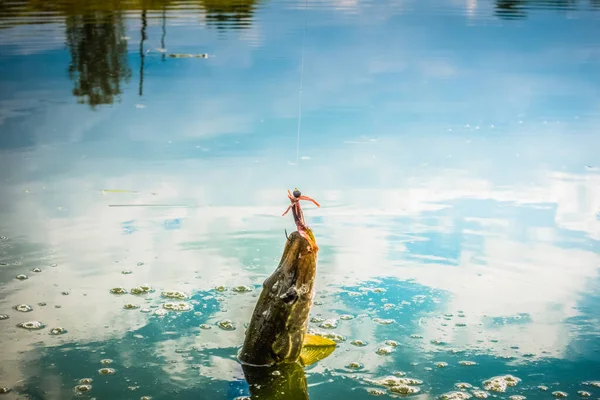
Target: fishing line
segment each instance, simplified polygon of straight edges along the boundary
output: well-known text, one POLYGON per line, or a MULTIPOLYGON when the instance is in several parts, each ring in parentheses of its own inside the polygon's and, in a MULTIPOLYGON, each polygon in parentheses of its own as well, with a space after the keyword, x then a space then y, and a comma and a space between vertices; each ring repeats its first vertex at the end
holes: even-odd
POLYGON ((307 16, 306 18, 307 6, 308 0, 305 0, 304 17, 304 26, 302 39, 301 52, 301 70, 299 96, 298 114, 297 135, 296 161, 296 165, 298 165, 299 155, 300 136, 301 128, 302 106, 303 83, 304 67, 304 55, 305 39, 307 27, 307 16))

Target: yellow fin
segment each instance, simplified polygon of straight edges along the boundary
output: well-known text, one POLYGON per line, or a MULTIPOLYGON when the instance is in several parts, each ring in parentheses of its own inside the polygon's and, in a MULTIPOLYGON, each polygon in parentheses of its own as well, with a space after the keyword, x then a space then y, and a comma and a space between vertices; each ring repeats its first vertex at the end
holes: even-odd
POLYGON ((303 345, 300 356, 300 361, 303 366, 307 366, 312 364, 329 356, 336 348, 336 342, 330 339, 321 336, 309 334, 305 334, 303 345))

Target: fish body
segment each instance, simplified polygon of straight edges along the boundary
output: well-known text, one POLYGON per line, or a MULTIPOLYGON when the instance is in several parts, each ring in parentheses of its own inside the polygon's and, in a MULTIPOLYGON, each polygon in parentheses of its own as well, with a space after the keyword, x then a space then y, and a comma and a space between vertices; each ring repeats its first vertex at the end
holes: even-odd
POLYGON ((298 361, 302 363, 301 354, 314 293, 313 288, 316 272, 317 256, 309 242, 296 231, 289 235, 279 264, 275 271, 264 281, 262 291, 256 305, 249 325, 247 329, 244 343, 239 355, 240 361, 246 364, 258 366, 268 366, 283 363, 293 363, 298 361))

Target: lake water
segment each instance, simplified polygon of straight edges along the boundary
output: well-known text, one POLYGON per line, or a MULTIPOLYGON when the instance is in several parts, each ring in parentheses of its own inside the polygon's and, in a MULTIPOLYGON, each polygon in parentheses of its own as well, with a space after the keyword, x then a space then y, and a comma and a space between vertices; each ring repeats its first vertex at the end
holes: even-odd
POLYGON ((550 399, 559 396, 600 398, 600 9, 599 1, 447 0, 150 1, 17 0, 0 4, 0 313, 9 318, 0 320, 0 386, 10 390, 5 399, 68 399, 81 379, 92 378, 87 399, 233 399, 250 393, 236 356, 263 281, 277 266, 288 232, 295 230, 291 216, 280 217, 289 203, 285 193, 296 186, 323 206, 304 205, 305 217, 314 230, 320 249, 311 330, 336 334, 339 346, 332 355, 305 370, 310 399, 342 398, 349 400, 396 396, 379 379, 396 374, 422 381, 412 399, 432 399, 463 389, 455 398, 480 397, 550 399), (163 291, 184 291, 190 311, 163 311, 163 291), (500 393, 483 381, 508 374, 515 378, 500 393), (150 293, 115 295, 110 289, 141 286, 152 286, 150 293), (18 324, 40 321, 44 329, 29 331, 18 324), (229 319, 236 329, 224 331, 217 324, 229 319), (334 329, 319 326, 327 319, 338 319, 334 329), (100 368, 114 368, 114 374, 101 375, 100 368))

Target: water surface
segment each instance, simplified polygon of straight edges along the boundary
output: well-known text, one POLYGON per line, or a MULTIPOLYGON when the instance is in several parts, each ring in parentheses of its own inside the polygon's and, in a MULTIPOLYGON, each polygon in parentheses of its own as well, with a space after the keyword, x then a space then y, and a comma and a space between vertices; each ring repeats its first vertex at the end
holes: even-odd
POLYGON ((600 73, 600 7, 598 1, 363 1, 351 0, 247 1, 29 1, 0 3, 0 313, 10 317, 0 321, 0 385, 12 389, 6 399, 68 399, 81 378, 92 378, 91 399, 233 399, 250 393, 236 356, 262 283, 277 265, 284 243, 284 229, 294 229, 291 217, 279 217, 288 205, 286 190, 298 187, 321 203, 322 207, 305 206, 305 215, 321 246, 311 329, 341 335, 335 353, 306 370, 310 398, 366 399, 373 388, 394 395, 371 381, 400 371, 423 382, 415 398, 434 399, 464 382, 483 389, 483 380, 510 373, 521 382, 493 395, 547 399, 560 390, 577 399, 579 390, 600 398, 600 388, 588 383, 600 380, 600 73), (161 314, 164 290, 184 291, 193 310, 161 314), (143 296, 110 294, 115 286, 129 290, 146 283, 155 291, 143 296), (46 327, 29 332, 16 324, 38 320, 46 327), (377 354, 388 339, 398 342, 393 353, 377 354), (321 328, 319 319, 339 318, 336 329, 321 328), (237 329, 221 330, 216 324, 228 319, 237 329), (244 294, 230 290, 240 284, 254 289, 244 294), (14 310, 19 303, 32 306, 31 313, 14 310), (113 376, 98 373, 103 367, 115 368, 113 376), (347 368, 352 361, 363 364, 362 370, 347 368), (67 333, 50 335, 59 326, 67 333), (139 309, 123 309, 130 302, 139 309))

